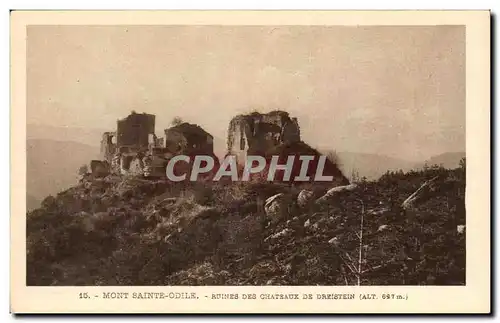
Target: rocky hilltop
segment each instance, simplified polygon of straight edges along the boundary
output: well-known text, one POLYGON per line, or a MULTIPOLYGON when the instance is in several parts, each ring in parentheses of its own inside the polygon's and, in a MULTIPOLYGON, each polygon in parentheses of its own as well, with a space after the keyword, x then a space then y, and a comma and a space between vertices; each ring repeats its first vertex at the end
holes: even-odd
POLYGON ((328 184, 310 183, 299 186, 282 183, 258 182, 221 183, 208 182, 170 183, 164 179, 152 180, 114 175, 101 178, 85 177, 75 186, 43 201, 41 207, 27 214, 27 285, 366 285, 465 285, 465 169, 448 170, 436 167, 420 171, 388 173, 375 182, 363 182, 332 188, 328 184), (432 186, 408 207, 403 202, 425 183, 432 181, 432 186))

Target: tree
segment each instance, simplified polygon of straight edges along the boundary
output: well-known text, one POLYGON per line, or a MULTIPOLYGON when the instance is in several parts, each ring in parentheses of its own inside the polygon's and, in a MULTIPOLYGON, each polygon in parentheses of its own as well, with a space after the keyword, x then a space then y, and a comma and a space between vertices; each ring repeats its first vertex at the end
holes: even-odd
POLYGON ((336 165, 337 165, 339 161, 338 158, 336 151, 329 151, 328 153, 327 151, 326 157, 329 161, 336 165))
POLYGON ((173 118, 171 122, 172 127, 173 126, 176 126, 182 124, 183 122, 182 118, 181 118, 177 116, 173 118))
POLYGON ((88 166, 85 164, 81 166, 80 167, 78 171, 78 174, 81 176, 83 176, 87 174, 88 174, 88 166))
POLYGON ((459 162, 459 167, 463 170, 467 169, 466 168, 466 159, 464 156, 459 162))
POLYGON ((360 181, 360 176, 358 171, 354 169, 352 169, 351 176, 351 182, 356 183, 360 181))

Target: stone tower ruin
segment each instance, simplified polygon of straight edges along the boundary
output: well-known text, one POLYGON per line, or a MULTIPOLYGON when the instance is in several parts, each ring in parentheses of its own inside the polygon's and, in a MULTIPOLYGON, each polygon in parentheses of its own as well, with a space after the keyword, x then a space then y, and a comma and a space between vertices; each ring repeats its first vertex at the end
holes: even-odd
POLYGON ((294 143, 300 141, 300 129, 296 118, 291 118, 287 112, 281 111, 273 111, 266 114, 254 113, 243 115, 238 115, 231 120, 228 131, 227 144, 227 153, 236 156, 238 160, 244 160, 247 155, 264 155, 275 147, 284 144, 294 143))

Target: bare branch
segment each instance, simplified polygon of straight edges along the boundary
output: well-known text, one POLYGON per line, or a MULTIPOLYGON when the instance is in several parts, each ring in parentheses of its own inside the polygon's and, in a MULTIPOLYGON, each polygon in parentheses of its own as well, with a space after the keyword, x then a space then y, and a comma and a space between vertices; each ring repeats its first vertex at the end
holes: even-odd
POLYGON ((361 199, 360 201, 362 205, 361 220, 359 238, 359 253, 358 266, 358 270, 357 270, 359 274, 358 277, 358 286, 361 285, 362 262, 363 248, 363 234, 364 216, 365 210, 364 203, 361 199))
POLYGON ((424 194, 429 193, 430 187, 435 181, 439 176, 435 176, 435 177, 427 181, 423 184, 413 193, 402 203, 401 207, 406 210, 413 207, 418 199, 420 199, 424 194))

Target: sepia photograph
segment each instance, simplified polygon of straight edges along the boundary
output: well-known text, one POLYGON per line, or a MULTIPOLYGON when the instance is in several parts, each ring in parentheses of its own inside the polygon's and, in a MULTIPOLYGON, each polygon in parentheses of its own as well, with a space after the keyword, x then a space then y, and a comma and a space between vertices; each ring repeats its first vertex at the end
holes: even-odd
MULTIPOLYGON (((22 248, 14 250, 22 259, 23 287, 76 287, 73 299, 203 299, 218 300, 243 298, 237 291, 163 290, 159 287, 199 287, 321 287, 323 291, 310 293, 315 300, 409 300, 409 293, 382 292, 386 286, 474 288, 475 281, 469 280, 470 254, 483 247, 489 260, 489 209, 469 213, 471 193, 486 195, 489 207, 489 143, 471 156, 489 134, 489 96, 481 98, 486 105, 476 105, 477 121, 469 128, 470 111, 467 65, 479 56, 469 57, 467 22, 404 24, 346 24, 272 23, 268 18, 258 23, 152 23, 70 23, 31 22, 24 26, 25 55, 23 112, 20 138, 26 144, 16 166, 25 173, 23 187, 25 214, 11 214, 24 220, 22 248), (468 230, 475 233, 487 227, 486 235, 470 249, 468 230), (378 292, 361 292, 362 287, 383 288, 378 292), (107 287, 103 292, 77 288, 107 287), (485 221, 478 227, 471 217, 485 221), (476 177, 471 171, 486 173, 476 177)), ((307 299, 307 295, 290 290, 244 293, 248 299, 267 300, 307 299)), ((489 280, 489 264, 474 272, 489 280)), ((476 14, 480 21, 489 28, 489 14, 476 14)), ((483 49, 489 54, 489 35, 483 49)))

